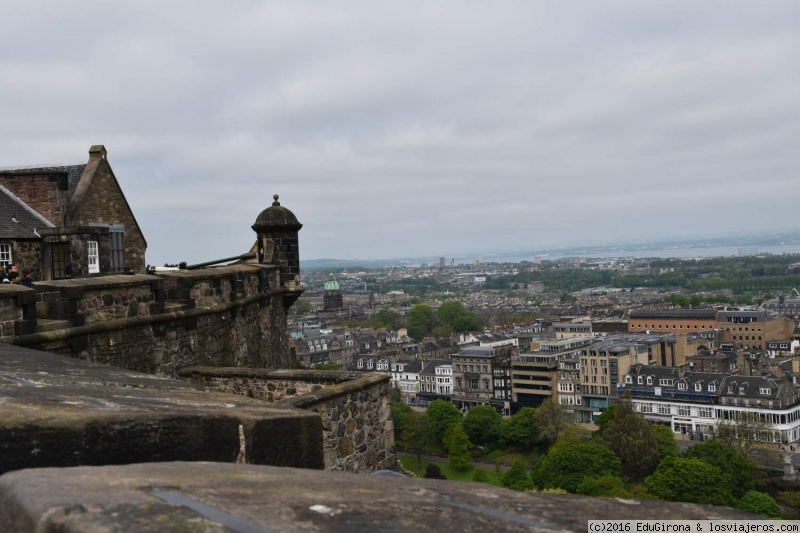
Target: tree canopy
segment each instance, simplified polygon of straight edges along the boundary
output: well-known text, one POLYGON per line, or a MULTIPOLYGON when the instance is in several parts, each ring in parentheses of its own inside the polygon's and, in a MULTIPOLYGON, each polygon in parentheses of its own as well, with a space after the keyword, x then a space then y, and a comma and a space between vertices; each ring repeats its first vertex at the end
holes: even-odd
POLYGON ((536 422, 542 439, 550 444, 554 442, 569 429, 576 427, 565 407, 551 397, 545 400, 536 410, 536 422))
POLYGON ((453 466, 460 469, 466 469, 470 467, 472 463, 472 458, 471 453, 472 446, 467 435, 464 430, 462 423, 458 423, 449 427, 445 432, 443 437, 444 445, 448 453, 448 458, 453 466))
POLYGON ((747 492, 754 488, 755 474, 755 464, 750 460, 745 458, 735 449, 725 445, 717 440, 713 439, 691 446, 685 453, 685 457, 701 460, 718 468, 725 479, 726 486, 730 487, 735 497, 741 497, 747 492))
POLYGON ((432 431, 434 439, 441 444, 444 435, 447 430, 454 425, 460 423, 463 419, 461 412, 450 402, 440 399, 436 399, 428 405, 425 415, 428 417, 428 421, 432 431))
POLYGON ((463 427, 471 443, 477 446, 486 446, 494 444, 499 440, 502 420, 501 416, 491 405, 480 405, 470 409, 464 418, 463 427))
POLYGON ((533 469, 533 481, 539 489, 556 488, 562 488, 572 493, 576 492, 579 484, 587 477, 601 477, 607 475, 620 477, 622 470, 621 463, 612 450, 603 443, 595 441, 585 442, 575 438, 563 438, 556 442, 550 449, 547 454, 541 457, 533 469))
POLYGON ((742 496, 742 498, 737 502, 736 507, 744 511, 762 515, 771 518, 777 519, 781 518, 780 508, 775 499, 768 494, 754 490, 750 490, 742 496))
POLYGON ((536 422, 536 411, 532 408, 526 407, 521 409, 511 417, 507 418, 502 421, 502 441, 507 445, 522 450, 531 450, 536 444, 540 437, 536 422))
POLYGON ((439 324, 452 332, 461 332, 474 331, 478 329, 474 314, 466 309, 460 301, 449 301, 442 304, 437 311, 437 316, 439 324))
POLYGON ((649 492, 662 500, 687 502, 723 506, 729 505, 734 499, 727 483, 727 479, 716 466, 711 465, 701 459, 680 457, 668 457, 661 462, 656 470, 645 482, 649 492))
POLYGON ((421 341, 433 328, 435 324, 435 317, 433 309, 429 306, 424 304, 417 304, 409 310, 406 316, 406 324, 408 335, 417 341, 421 341))
POLYGON ((603 441, 611 448, 622 463, 623 473, 633 481, 638 481, 643 479, 654 471, 658 464, 660 459, 657 443, 650 424, 635 410, 629 398, 620 398, 602 434, 603 441))

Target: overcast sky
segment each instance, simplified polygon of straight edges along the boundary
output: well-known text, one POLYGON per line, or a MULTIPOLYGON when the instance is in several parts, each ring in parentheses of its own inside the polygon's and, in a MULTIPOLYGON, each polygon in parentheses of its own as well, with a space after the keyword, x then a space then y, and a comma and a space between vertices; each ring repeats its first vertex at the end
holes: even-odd
POLYGON ((0 166, 87 161, 89 145, 102 144, 148 241, 147 262, 200 261, 244 253, 256 238, 250 227, 275 192, 304 225, 300 233, 301 258, 382 258, 598 242, 632 242, 745 231, 800 228, 800 1, 754 1, 420 2, 102 2, 0 2, 0 166))

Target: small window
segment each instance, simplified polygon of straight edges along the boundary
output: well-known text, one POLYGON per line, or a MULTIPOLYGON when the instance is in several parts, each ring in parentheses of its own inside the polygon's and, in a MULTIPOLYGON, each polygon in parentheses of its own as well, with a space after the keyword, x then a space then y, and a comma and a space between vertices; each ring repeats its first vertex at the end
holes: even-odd
POLYGON ((702 382, 699 382, 695 383, 695 391, 700 392, 702 391, 702 382))
POLYGON ((88 274, 100 273, 99 265, 98 241, 87 241, 87 258, 88 274))
POLYGON ((687 390, 687 384, 684 382, 679 382, 678 385, 678 390, 687 390))
POLYGON ((771 393, 771 389, 767 387, 761 387, 763 388, 759 388, 759 394, 764 395, 770 395, 771 393))
POLYGON ((639 385, 643 384, 643 377, 641 376, 639 376, 637 380, 637 382, 639 385))
POLYGON ((626 384, 632 384, 632 376, 629 375, 625 377, 625 380, 626 384))
POLYGON ((653 378, 652 376, 648 376, 647 379, 647 385, 653 385, 653 378))
POLYGON ((11 246, 10 244, 0 244, 0 265, 7 266, 12 263, 12 259, 11 246))

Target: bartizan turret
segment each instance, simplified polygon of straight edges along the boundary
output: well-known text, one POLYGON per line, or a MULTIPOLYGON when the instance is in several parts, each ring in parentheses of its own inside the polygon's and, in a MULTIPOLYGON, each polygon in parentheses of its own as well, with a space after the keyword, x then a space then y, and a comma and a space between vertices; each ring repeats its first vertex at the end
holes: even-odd
MULTIPOLYGON (((259 263, 279 266, 280 277, 278 290, 283 293, 284 308, 288 309, 297 299, 303 291, 300 285, 299 250, 298 232, 303 226, 290 210, 280 205, 276 193, 272 205, 260 213, 252 227, 257 234, 257 259, 259 263)), ((273 292, 276 288, 270 287, 273 292)))

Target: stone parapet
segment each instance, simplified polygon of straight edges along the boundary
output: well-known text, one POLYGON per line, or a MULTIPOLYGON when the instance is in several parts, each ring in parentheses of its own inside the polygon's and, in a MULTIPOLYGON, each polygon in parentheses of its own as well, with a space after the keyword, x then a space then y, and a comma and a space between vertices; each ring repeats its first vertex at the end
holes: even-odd
POLYGON ((68 531, 74 533, 108 531, 353 532, 401 531, 406 532, 450 531, 469 532, 552 532, 587 531, 588 520, 763 520, 759 516, 732 509, 661 501, 639 501, 557 494, 521 493, 484 484, 387 476, 356 476, 343 473, 263 466, 208 463, 163 463, 59 469, 36 469, 9 473, 0 477, 0 530, 17 532, 68 531))
POLYGON ((222 395, 186 382, 80 361, 70 358, 0 343, 0 473, 25 468, 113 464, 152 461, 201 461, 234 462, 315 468, 323 468, 322 427, 319 415, 309 411, 232 395, 222 395))
POLYGON ((396 462, 394 435, 389 400, 390 376, 379 373, 357 373, 303 370, 283 370, 269 371, 260 369, 190 367, 179 370, 178 376, 193 383, 203 385, 225 393, 237 394, 315 412, 322 417, 324 461, 326 469, 354 472, 370 472, 382 469, 394 469, 396 462))
POLYGON ((281 284, 279 266, 251 264, 160 273, 156 275, 117 275, 34 283, 31 302, 19 300, 16 287, 0 287, 0 341, 141 371, 171 375, 180 367, 197 365, 290 368, 294 366, 286 332, 286 290, 281 284), (69 325, 60 329, 50 327, 55 321, 69 325), (48 328, 38 327, 37 318, 48 322, 48 328))

